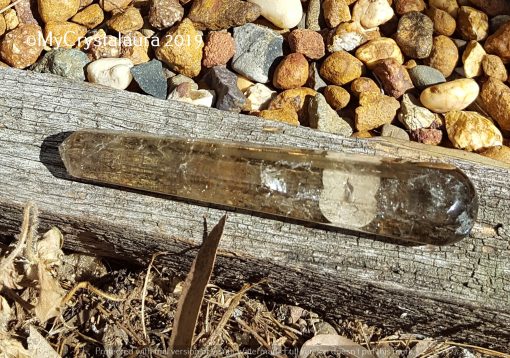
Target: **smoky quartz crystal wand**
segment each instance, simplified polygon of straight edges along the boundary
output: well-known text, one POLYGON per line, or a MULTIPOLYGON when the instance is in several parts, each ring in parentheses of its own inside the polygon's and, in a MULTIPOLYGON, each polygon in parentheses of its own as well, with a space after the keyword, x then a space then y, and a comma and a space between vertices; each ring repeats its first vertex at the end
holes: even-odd
POLYGON ((215 140, 188 139, 131 132, 100 130, 80 130, 70 135, 60 146, 60 153, 68 173, 73 177, 97 183, 109 184, 173 196, 191 200, 242 209, 398 239, 423 244, 444 245, 460 240, 468 235, 476 219, 478 208, 476 192, 472 184, 465 174, 453 166, 430 163, 414 163, 361 155, 344 154, 322 150, 272 147, 215 140))

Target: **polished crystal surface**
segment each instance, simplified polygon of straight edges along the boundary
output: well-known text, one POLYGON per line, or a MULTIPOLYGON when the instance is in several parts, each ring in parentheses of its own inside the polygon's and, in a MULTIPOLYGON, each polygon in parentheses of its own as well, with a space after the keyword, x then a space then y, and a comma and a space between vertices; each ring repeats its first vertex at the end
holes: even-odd
POLYGON ((413 163, 368 156, 345 154, 319 150, 271 147, 223 141, 187 139, 130 132, 95 130, 82 130, 72 134, 60 146, 61 155, 69 175, 83 180, 132 188, 201 202, 242 209, 384 236, 417 243, 443 245, 457 241, 468 235, 476 219, 478 207, 476 192, 470 180, 458 169, 450 165, 427 163, 413 163))

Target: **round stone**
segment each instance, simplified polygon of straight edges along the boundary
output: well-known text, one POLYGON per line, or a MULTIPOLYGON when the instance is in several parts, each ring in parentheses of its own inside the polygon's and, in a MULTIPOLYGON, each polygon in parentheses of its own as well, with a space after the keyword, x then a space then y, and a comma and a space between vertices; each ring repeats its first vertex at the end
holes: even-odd
POLYGON ((452 81, 432 86, 424 90, 421 95, 420 98, 421 103, 427 108, 436 113, 444 113, 452 111, 460 111, 464 109, 474 102, 478 96, 480 90, 477 82, 471 79, 459 79, 452 81))
POLYGON ((309 66, 307 61, 303 54, 299 53, 293 53, 286 56, 278 65, 274 73, 273 80, 273 84, 276 88, 283 89, 287 89, 298 88, 304 86, 308 79, 309 71, 309 66))

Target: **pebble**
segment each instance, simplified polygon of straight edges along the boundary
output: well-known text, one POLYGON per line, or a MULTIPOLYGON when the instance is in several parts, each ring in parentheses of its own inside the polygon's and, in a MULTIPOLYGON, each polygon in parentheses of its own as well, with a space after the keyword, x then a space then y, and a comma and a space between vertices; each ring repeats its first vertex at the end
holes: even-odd
POLYGON ((433 145, 437 146, 442 142, 443 134, 442 130, 433 128, 420 128, 415 131, 411 132, 411 138, 416 142, 425 144, 429 145, 433 145))
MULTIPOLYGON (((39 25, 38 21, 34 18, 34 13, 31 5, 31 1, 29 0, 23 0, 19 1, 16 1, 14 7, 17 14, 18 20, 19 18, 20 23, 26 24, 30 24, 39 25)), ((38 11, 36 10, 34 9, 34 11, 38 11)), ((7 2, 10 3, 10 1, 7 2)))
POLYGON ((151 61, 131 67, 131 73, 135 81, 143 92, 157 98, 163 99, 167 99, 167 81, 163 73, 163 67, 161 62, 155 59, 151 60, 151 61))
POLYGON ((423 89, 430 86, 446 82, 444 75, 438 70, 432 67, 423 65, 417 65, 409 70, 409 74, 413 83, 415 87, 419 89, 423 89))
POLYGON ((394 12, 392 8, 387 0, 358 0, 355 4, 353 9, 352 18, 355 21, 359 21, 364 28, 374 28, 383 24, 389 21, 394 16, 394 12))
POLYGON ((186 76, 179 74, 177 74, 167 80, 169 90, 172 91, 178 86, 183 83, 188 83, 192 84, 191 87, 192 89, 196 90, 198 89, 198 85, 194 82, 194 80, 186 76))
POLYGON ((503 25, 492 35, 488 37, 485 43, 484 47, 487 53, 496 55, 500 57, 505 63, 510 62, 510 22, 508 22, 503 25))
POLYGON ((358 48, 356 51, 355 56, 365 64, 368 68, 372 68, 377 61, 389 58, 394 58, 398 63, 403 64, 404 62, 404 58, 402 53, 398 45, 393 39, 389 38, 382 37, 377 39, 372 40, 358 48))
POLYGON ((485 75, 489 77, 492 77, 501 81, 505 82, 508 78, 508 74, 502 59, 495 55, 485 55, 482 61, 482 69, 485 75))
POLYGON ((288 35, 287 40, 292 52, 296 52, 305 55, 308 59, 316 60, 324 57, 325 53, 325 47, 323 38, 321 34, 317 32, 311 30, 303 29, 295 29, 288 35))
MULTIPOLYGON (((246 104, 244 110, 252 112, 261 111, 267 109, 271 100, 275 98, 278 93, 265 85, 258 83, 248 88, 244 93, 246 97, 246 104)), ((297 113, 296 116, 297 119, 297 113)))
POLYGON ((413 96, 409 94, 405 94, 402 99, 400 111, 398 115, 398 120, 408 129, 412 131, 416 131, 416 130, 429 127, 433 124, 436 119, 436 115, 426 108, 422 107, 418 99, 413 96))
POLYGON ((103 58, 92 62, 88 65, 86 70, 87 74, 87 78, 89 82, 98 84, 118 89, 126 89, 130 84, 133 78, 130 71, 133 66, 131 60, 123 58, 103 58))
POLYGON ((104 19, 104 14, 102 8, 97 4, 92 4, 82 10, 72 17, 71 21, 78 24, 82 25, 88 28, 88 29, 92 29, 96 27, 102 23, 104 19))
POLYGON ((347 51, 351 51, 356 49, 370 40, 374 38, 380 37, 378 29, 370 30, 365 30, 358 22, 347 22, 341 24, 333 31, 328 40, 328 52, 347 51))
POLYGON ((482 106, 487 113, 496 121, 503 130, 510 131, 510 88, 500 81, 490 77, 482 86, 480 94, 480 98, 482 106))
POLYGON ((192 22, 188 19, 185 19, 170 29, 165 35, 161 41, 160 46, 155 50, 156 57, 164 63, 168 65, 170 69, 184 75, 191 77, 197 77, 201 70, 202 52, 203 47, 202 32, 195 29, 192 22), (176 39, 181 37, 190 40, 185 42, 181 47, 175 44, 176 39))
POLYGON ((464 74, 466 78, 473 78, 482 75, 482 63, 484 56, 485 58, 486 53, 482 45, 476 41, 472 40, 467 45, 464 51, 462 58, 463 64, 464 74))
POLYGON ((240 90, 244 93, 247 90, 252 86, 254 85, 254 82, 253 82, 242 76, 238 75, 237 76, 237 85, 240 90))
POLYGON ((345 0, 324 0, 323 5, 322 3, 323 12, 326 23, 329 28, 335 28, 341 23, 347 22, 351 20, 351 15, 349 7, 345 0))
POLYGON ((46 24, 44 31, 44 36, 45 36, 47 45, 56 48, 72 48, 76 44, 78 40, 84 38, 87 32, 87 28, 81 25, 76 24, 71 22, 63 21, 51 21, 46 24))
POLYGON ((106 12, 110 12, 117 11, 127 8, 132 2, 132 0, 99 0, 99 4, 104 11, 106 12))
POLYGON ((495 16, 499 15, 510 14, 510 3, 506 0, 469 0, 470 4, 471 3, 482 10, 490 16, 495 16))
POLYGON ((258 116, 268 120, 271 120, 285 123, 297 126, 300 124, 297 113, 293 110, 289 108, 280 108, 278 109, 274 109, 264 110, 259 113, 258 112, 258 116))
POLYGON ((360 77, 352 82, 350 88, 353 95, 359 98, 360 94, 364 92, 372 92, 381 93, 381 91, 377 84, 370 78, 366 77, 360 77))
POLYGON ((109 28, 122 34, 125 34, 130 32, 139 30, 143 27, 144 21, 140 12, 137 8, 133 7, 128 7, 127 9, 114 15, 113 15, 111 19, 106 22, 109 28))
POLYGON ((399 102, 395 98, 375 92, 362 92, 359 98, 360 106, 355 109, 355 124, 357 131, 361 132, 371 130, 393 121, 400 106, 399 102))
POLYGON ((309 123, 311 128, 318 129, 319 131, 342 135, 348 137, 353 133, 351 126, 335 112, 327 102, 325 98, 322 94, 318 93, 313 97, 311 98, 308 104, 308 109, 309 123))
POLYGON ((434 25, 431 19, 427 16, 419 12, 414 11, 405 14, 400 18, 396 35, 395 40, 400 47, 401 51, 408 57, 416 59, 423 59, 428 57, 432 51, 433 39, 434 25))
POLYGON ((453 17, 456 18, 459 7, 457 1, 458 0, 429 0, 428 3, 429 3, 429 7, 435 7, 447 12, 448 13, 453 17))
POLYGON ((30 39, 37 39, 43 36, 42 32, 39 26, 32 24, 22 24, 15 29, 7 33, 0 42, 0 56, 3 61, 12 67, 23 69, 35 63, 43 50, 43 45, 41 41, 37 41, 34 45, 30 39))
POLYGON ((317 62, 314 62, 310 64, 309 69, 309 77, 305 86, 313 89, 316 91, 322 91, 327 85, 320 75, 320 71, 318 67, 317 62))
POLYGON ((207 107, 211 108, 215 101, 215 92, 212 90, 198 89, 190 83, 182 83, 173 90, 168 97, 168 100, 174 100, 182 102, 194 104, 200 106, 207 107))
POLYGON ((502 26, 506 23, 510 21, 510 15, 499 15, 490 19, 490 26, 489 24, 490 33, 494 33, 502 26))
POLYGON ((226 32, 210 31, 206 38, 203 53, 203 58, 202 62, 205 68, 209 68, 221 65, 226 65, 230 59, 234 56, 236 49, 235 41, 230 33, 226 32))
POLYGON ((396 139, 400 140, 409 141, 410 139, 409 134, 403 129, 391 124, 385 124, 382 126, 381 135, 383 137, 387 137, 396 139))
POLYGON ((78 11, 80 7, 80 0, 37 0, 37 6, 40 16, 44 23, 47 23, 51 21, 65 21, 69 19, 75 15, 78 11))
POLYGON ((489 28, 489 24, 488 17, 485 13, 474 8, 469 6, 461 6, 458 12, 457 22, 458 26, 457 27, 458 31, 463 39, 467 41, 473 40, 478 41, 484 40, 488 36, 489 28))
POLYGON ((87 55, 83 52, 76 49, 57 49, 48 52, 30 69, 34 71, 42 73, 50 73, 74 80, 85 81, 85 73, 84 68, 90 61, 87 55))
POLYGON ((216 107, 217 109, 239 113, 243 108, 246 102, 246 98, 237 86, 237 76, 225 67, 217 66, 208 70, 207 74, 205 75, 205 79, 208 85, 215 90, 217 98, 216 103, 216 107))
POLYGON ((283 29, 289 29, 297 26, 301 20, 303 13, 302 5, 300 0, 280 0, 276 1, 272 0, 247 0, 250 2, 258 5, 261 9, 261 15, 276 26, 283 29))
POLYGON ((510 147, 506 146, 496 146, 488 149, 480 153, 482 155, 489 158, 501 161, 505 163, 510 164, 510 147))
POLYGON ((349 104, 351 96, 348 91, 341 87, 333 85, 328 85, 324 90, 324 96, 328 104, 336 111, 345 108, 349 104))
POLYGON ((396 13, 400 15, 403 15, 409 12, 416 11, 421 12, 426 9, 426 5, 424 0, 395 0, 394 4, 396 13))
POLYGON ((120 57, 121 53, 121 42, 118 37, 111 35, 106 35, 92 41, 88 47, 88 53, 92 60, 96 60, 102 58, 115 58, 120 57))
POLYGON ((197 29, 202 30, 222 30, 252 22, 260 16, 261 12, 260 6, 246 1, 236 0, 194 0, 190 11, 188 17, 194 24, 197 29))
POLYGON ((424 60, 425 64, 438 70, 447 78, 452 74, 455 69, 457 63, 459 58, 459 54, 458 49, 454 42, 448 37, 440 35, 434 38, 432 50, 429 58, 424 60))
POLYGON ((305 104, 307 103, 307 99, 314 96, 318 93, 311 89, 306 87, 302 87, 302 88, 286 90, 278 94, 271 102, 268 109, 289 108, 296 112, 298 116, 299 120, 302 124, 307 124, 308 120, 307 115, 307 110, 305 104))
POLYGON ((0 36, 2 36, 6 31, 6 25, 5 20, 3 16, 0 16, 0 36))
POLYGON ((455 19, 449 14, 445 11, 434 7, 431 7, 426 11, 426 15, 433 21, 434 25, 434 30, 435 34, 449 36, 453 35, 456 29, 457 24, 455 19))
POLYGON ((148 20, 151 26, 159 30, 167 29, 174 25, 176 22, 181 21, 184 15, 184 9, 181 5, 178 0, 151 0, 150 2, 148 20))
POLYGON ((19 25, 19 20, 17 14, 15 10, 11 8, 12 9, 7 9, 3 14, 4 19, 7 32, 15 28, 19 25))
POLYGON ((139 31, 135 31, 126 34, 122 37, 121 52, 121 57, 130 59, 135 65, 148 62, 150 59, 148 55, 149 48, 150 44, 148 39, 139 31))
POLYGON ((270 29, 250 23, 233 29, 233 36, 236 43, 236 53, 232 60, 232 66, 233 70, 251 80, 261 83, 268 83, 270 80, 269 73, 271 68, 278 58, 283 56, 283 37, 270 29))
POLYGON ((308 79, 309 73, 309 65, 304 55, 300 53, 293 53, 284 57, 282 61, 278 65, 275 70, 273 77, 273 86, 279 89, 290 89, 304 86, 308 79))
POLYGON ((400 98, 405 93, 414 87, 413 83, 406 68, 392 57, 387 59, 381 60, 376 63, 373 68, 373 72, 382 84, 385 94, 396 98, 400 98))
POLYGON ((308 29, 314 31, 320 31, 321 29, 320 23, 321 9, 321 0, 309 0, 308 3, 308 9, 307 9, 305 25, 307 30, 308 29))
POLYGON ((320 69, 320 74, 326 81, 339 86, 346 84, 358 78, 363 74, 364 68, 363 63, 355 57, 345 51, 339 51, 332 54, 325 59, 320 69))
POLYGON ((477 82, 472 79, 460 79, 432 86, 426 89, 421 93, 420 100, 425 107, 436 113, 444 113, 452 111, 460 111, 464 109, 474 102, 478 96, 480 90, 477 82))
POLYGON ((464 111, 450 111, 445 117, 446 129, 449 139, 456 148, 463 149, 469 151, 478 151, 495 146, 501 146, 503 139, 501 132, 497 128, 489 119, 476 112, 464 111))

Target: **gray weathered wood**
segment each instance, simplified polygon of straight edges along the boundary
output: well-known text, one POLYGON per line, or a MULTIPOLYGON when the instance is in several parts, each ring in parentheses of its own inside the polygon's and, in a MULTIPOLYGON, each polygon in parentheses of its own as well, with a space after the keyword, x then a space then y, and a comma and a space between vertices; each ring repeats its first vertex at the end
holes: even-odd
POLYGON ((479 219, 471 238, 449 247, 413 247, 392 244, 380 238, 310 227, 242 212, 229 212, 215 276, 216 282, 233 286, 265 277, 270 278, 267 291, 287 300, 327 311, 330 317, 360 318, 372 324, 508 350, 510 338, 510 167, 477 155, 449 149, 429 147, 409 142, 392 143, 382 140, 364 140, 348 139, 303 128, 296 128, 251 117, 150 98, 146 96, 67 80, 54 76, 7 69, 0 72, 0 232, 9 235, 18 232, 23 204, 31 199, 40 207, 42 227, 56 225, 66 233, 66 248, 143 261, 156 251, 169 251, 166 262, 177 273, 187 269, 196 251, 181 252, 201 242, 204 215, 212 225, 224 214, 224 210, 134 192, 70 181, 61 167, 56 149, 63 133, 86 127, 135 130, 192 137, 218 138, 257 143, 328 149, 346 152, 399 157, 414 160, 437 160, 452 163, 463 169, 475 183, 480 197, 479 219))

